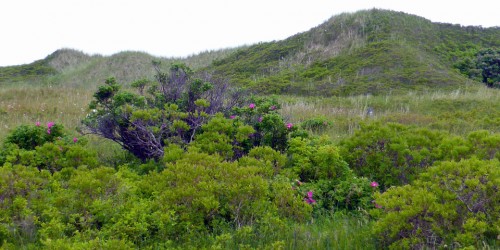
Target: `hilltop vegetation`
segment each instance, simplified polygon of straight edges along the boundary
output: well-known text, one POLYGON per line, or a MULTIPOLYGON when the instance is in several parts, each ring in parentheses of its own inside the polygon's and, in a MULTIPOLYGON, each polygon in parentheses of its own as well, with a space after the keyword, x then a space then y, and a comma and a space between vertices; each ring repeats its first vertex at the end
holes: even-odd
MULTIPOLYGON (((33 80, 35 76, 39 81, 54 84, 64 83, 65 86, 93 86, 113 75, 119 82, 126 83, 149 77, 155 73, 150 61, 162 61, 163 70, 167 70, 170 63, 181 62, 196 70, 210 71, 217 75, 228 77, 233 84, 266 94, 322 95, 327 96, 337 95, 384 94, 391 92, 401 92, 443 89, 448 90, 456 89, 471 80, 482 81, 481 70, 485 67, 475 62, 487 50, 496 51, 500 46, 500 27, 488 28, 435 23, 420 17, 399 12, 374 9, 354 13, 337 15, 317 27, 281 41, 266 42, 237 48, 205 52, 185 58, 157 58, 142 52, 123 52, 107 57, 96 55, 90 56, 77 51, 66 49, 57 51, 47 57, 32 64, 0 68, 0 84, 33 80)), ((499 62, 497 54, 494 59, 499 62)))
POLYGON ((235 83, 252 88, 264 93, 285 93, 303 95, 332 95, 383 94, 392 91, 401 91, 431 89, 453 89, 462 85, 468 80, 452 66, 458 61, 475 54, 481 48, 500 47, 500 28, 463 27, 456 25, 433 23, 423 18, 402 13, 375 9, 336 16, 309 31, 296 35, 282 41, 257 44, 238 51, 230 56, 214 62, 210 69, 230 77, 235 83))
POLYGON ((128 83, 145 78, 151 78, 156 73, 151 63, 154 61, 160 62, 162 70, 168 70, 171 63, 182 62, 194 69, 197 69, 208 66, 212 61, 218 58, 223 57, 236 49, 224 49, 216 51, 208 51, 204 52, 184 58, 158 58, 142 52, 134 52, 130 51, 118 53, 108 57, 99 55, 88 55, 82 52, 71 49, 60 49, 49 55, 45 58, 30 64, 5 67, 0 67, 0 86, 8 87, 12 85, 17 86, 27 84, 32 85, 56 85, 74 88, 88 88, 95 89, 97 85, 103 82, 110 77, 114 77, 121 82, 128 83))

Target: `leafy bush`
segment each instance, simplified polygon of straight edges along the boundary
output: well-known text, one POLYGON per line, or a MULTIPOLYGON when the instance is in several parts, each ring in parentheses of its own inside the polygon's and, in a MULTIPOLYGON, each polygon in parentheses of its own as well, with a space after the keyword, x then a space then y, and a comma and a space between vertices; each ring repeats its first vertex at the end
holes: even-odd
POLYGON ((364 210, 373 207, 372 200, 372 196, 375 189, 371 187, 369 179, 357 177, 348 166, 348 164, 343 160, 337 147, 331 144, 327 138, 320 138, 306 139, 298 137, 290 139, 290 146, 288 152, 289 161, 288 164, 289 168, 283 171, 293 177, 300 179, 296 181, 295 189, 299 192, 306 202, 313 205, 318 213, 326 212, 347 211, 355 211, 364 210))
POLYGON ((495 48, 485 48, 483 49, 475 48, 471 51, 475 52, 471 55, 463 55, 459 58, 458 62, 455 63, 454 67, 458 69, 462 74, 466 75, 470 78, 484 83, 489 87, 500 88, 500 50, 495 48))
POLYGON ((46 127, 41 125, 39 121, 34 125, 22 125, 16 128, 11 134, 7 136, 6 143, 11 143, 17 145, 20 149, 33 150, 38 146, 40 146, 47 142, 53 142, 64 135, 63 132, 63 126, 52 122, 48 122, 46 127))
POLYGON ((356 174, 377 180, 381 185, 382 189, 395 185, 407 184, 437 160, 439 160, 439 154, 444 152, 438 150, 440 143, 446 135, 442 132, 419 128, 408 127, 398 124, 391 123, 384 125, 377 123, 362 125, 361 130, 357 131, 353 136, 341 142, 341 154, 356 174))
POLYGON ((430 168, 411 184, 400 187, 392 187, 384 193, 376 195, 376 202, 383 208, 374 212, 379 218, 374 227, 374 232, 378 236, 383 247, 398 249, 442 248, 447 246, 452 248, 479 247, 488 242, 495 242, 500 232, 500 210, 498 206, 500 199, 500 162, 496 160, 484 161, 474 158, 457 162, 441 162, 430 168))
POLYGON ((225 114, 234 107, 241 104, 243 100, 240 91, 230 89, 227 83, 222 80, 213 78, 207 74, 201 75, 197 78, 192 76, 192 71, 183 64, 172 64, 170 74, 162 73, 157 65, 157 82, 152 83, 142 80, 131 85, 138 89, 138 94, 120 90, 120 86, 113 77, 107 80, 105 85, 100 87, 94 95, 94 99, 89 106, 92 111, 83 121, 86 132, 98 135, 116 142, 141 160, 154 159, 159 160, 164 154, 163 148, 169 143, 187 144, 192 141, 195 135, 203 125, 209 120, 211 116, 219 112, 225 114), (149 87, 145 93, 144 90, 149 83, 149 87))
POLYGON ((330 127, 331 127, 332 124, 324 117, 315 117, 301 122, 300 126, 304 129, 313 131, 314 132, 319 133, 324 131, 330 127))
POLYGON ((18 164, 35 167, 39 169, 46 169, 52 172, 58 171, 66 167, 71 167, 75 168, 84 165, 90 167, 94 167, 98 164, 95 152, 89 150, 84 147, 86 141, 84 138, 70 137, 65 134, 63 126, 52 122, 48 123, 46 128, 40 126, 39 121, 34 125, 22 125, 16 128, 8 137, 0 152, 0 166, 5 163, 18 164))

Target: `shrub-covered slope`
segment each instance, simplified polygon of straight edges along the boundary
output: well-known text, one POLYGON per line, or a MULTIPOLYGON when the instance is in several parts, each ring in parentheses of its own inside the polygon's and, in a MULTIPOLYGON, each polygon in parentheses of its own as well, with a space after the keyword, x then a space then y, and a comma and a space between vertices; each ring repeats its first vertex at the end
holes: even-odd
POLYGON ((123 52, 110 56, 90 56, 80 52, 68 49, 58 50, 46 58, 27 65, 0 67, 0 85, 11 83, 37 81, 60 84, 67 86, 95 86, 112 76, 120 82, 127 83, 144 78, 151 78, 155 72, 151 64, 153 60, 162 62, 163 70, 167 70, 171 63, 181 61, 193 69, 209 70, 225 77, 230 77, 233 84, 246 87, 264 93, 280 93, 304 95, 342 95, 375 94, 426 90, 427 89, 453 89, 469 81, 466 75, 472 76, 470 66, 481 49, 500 48, 500 27, 488 28, 435 23, 421 17, 400 12, 374 9, 351 13, 347 13, 335 16, 318 26, 280 41, 266 42, 238 48, 209 51, 183 58, 159 58, 140 52, 123 52))
POLYGON ((420 90, 428 88, 453 88, 466 82, 467 78, 463 77, 453 66, 461 59, 474 53, 480 48, 500 47, 500 28, 465 27, 458 25, 435 23, 420 17, 399 12, 374 9, 335 16, 324 23, 306 32, 301 33, 284 40, 258 44, 240 50, 230 56, 214 62, 211 69, 221 74, 231 76, 235 83, 252 88, 265 93, 318 94, 328 95, 337 94, 349 95, 370 93, 374 94, 392 91, 420 90))

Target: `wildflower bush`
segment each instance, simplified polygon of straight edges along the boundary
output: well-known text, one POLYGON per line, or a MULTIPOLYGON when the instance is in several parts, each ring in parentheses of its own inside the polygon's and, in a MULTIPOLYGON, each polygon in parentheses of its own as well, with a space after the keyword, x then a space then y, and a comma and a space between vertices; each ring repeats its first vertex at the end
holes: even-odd
POLYGON ((96 153, 85 148, 86 140, 68 136, 65 132, 63 126, 49 121, 46 126, 42 126, 39 121, 34 125, 22 125, 17 128, 9 135, 0 152, 0 165, 7 163, 14 165, 19 164, 36 167, 40 169, 46 169, 52 172, 58 171, 65 167, 77 167, 83 165, 90 167, 95 167, 97 163, 96 153))
POLYGON ((138 158, 144 161, 151 159, 158 160, 162 158, 164 153, 164 147, 172 143, 185 147, 196 138, 200 140, 232 140, 232 148, 228 148, 226 157, 233 158, 241 157, 245 153, 253 146, 269 146, 282 152, 286 150, 289 133, 293 131, 293 124, 285 124, 283 119, 278 113, 279 106, 275 100, 267 98, 244 98, 242 91, 230 87, 224 80, 213 78, 207 74, 202 74, 195 76, 189 68, 181 64, 174 64, 168 74, 157 71, 156 82, 143 80, 130 84, 137 89, 136 93, 121 90, 121 86, 112 78, 106 80, 106 84, 100 87, 94 95, 94 99, 89 106, 91 112, 83 121, 84 127, 82 132, 98 135, 116 142, 138 158), (217 134, 225 133, 229 138, 212 138, 217 134), (223 121, 222 116, 236 121, 230 126, 228 121, 223 121), (238 138, 230 138, 232 133, 238 138), (216 116, 216 120, 207 125, 216 116), (197 136, 203 132, 205 136, 197 136), (235 153, 229 152, 235 149, 235 153))
POLYGON ((318 213, 333 213, 339 211, 351 212, 355 211, 366 210, 374 206, 372 196, 375 190, 374 188, 370 186, 370 181, 366 178, 356 176, 343 159, 340 154, 340 149, 329 141, 326 137, 318 138, 307 138, 297 137, 291 139, 289 143, 288 157, 289 159, 288 168, 283 171, 291 177, 297 179, 295 187, 307 203, 312 204, 318 213))
POLYGON ((206 74, 195 77, 190 69, 182 64, 173 64, 169 74, 162 73, 157 66, 156 82, 143 80, 130 84, 138 89, 136 93, 121 90, 121 85, 113 78, 106 80, 105 85, 100 87, 94 95, 94 99, 89 106, 91 112, 83 121, 84 126, 82 130, 86 133, 96 134, 116 142, 141 160, 154 159, 159 159, 164 155, 163 147, 170 143, 187 144, 192 141, 195 135, 211 116, 217 113, 227 114, 235 105, 241 105, 243 100, 241 91, 230 89, 227 83, 222 80, 212 78, 206 74))
POLYGON ((496 160, 478 160, 476 157, 458 162, 448 161, 441 162, 430 168, 410 184, 399 187, 393 187, 382 193, 376 194, 376 202, 383 208, 372 212, 379 218, 374 227, 374 232, 379 238, 383 248, 405 249, 440 248, 481 248, 485 246, 498 244, 498 236, 500 232, 500 210, 498 206, 500 199, 499 191, 500 183, 500 162, 496 160))

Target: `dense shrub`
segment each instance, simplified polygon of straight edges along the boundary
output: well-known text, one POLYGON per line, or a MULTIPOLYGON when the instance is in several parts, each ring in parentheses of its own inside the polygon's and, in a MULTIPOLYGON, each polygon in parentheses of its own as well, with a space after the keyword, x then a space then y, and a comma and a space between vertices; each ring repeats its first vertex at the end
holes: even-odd
POLYGON ((16 164, 21 164, 27 166, 37 167, 39 169, 46 169, 52 172, 60 170, 65 167, 76 167, 84 165, 94 168, 97 164, 96 153, 84 147, 87 141, 84 138, 70 137, 65 134, 63 126, 52 122, 47 123, 47 127, 42 127, 37 121, 36 125, 23 125, 18 127, 9 135, 0 152, 0 166, 5 163, 16 164))
POLYGON ((172 64, 170 74, 162 73, 157 66, 156 83, 143 80, 130 84, 137 88, 137 93, 120 90, 121 86, 112 78, 106 80, 106 85, 100 87, 94 95, 94 99, 89 106, 91 112, 83 121, 85 132, 95 134, 119 143, 125 149, 129 151, 141 160, 154 159, 159 160, 164 154, 163 148, 166 144, 171 143, 187 144, 192 141, 195 135, 203 125, 209 120, 211 116, 219 112, 226 115, 234 106, 242 104, 243 98, 240 91, 229 88, 228 84, 222 80, 213 78, 209 75, 205 74, 195 77, 189 68, 181 64, 172 64), (143 91, 147 87, 147 91, 143 91))
POLYGON ((484 161, 474 158, 457 162, 441 162, 430 168, 411 184, 400 187, 392 187, 385 192, 376 196, 376 202, 383 208, 374 212, 379 218, 374 227, 374 232, 378 236, 383 247, 389 247, 395 249, 449 248, 481 247, 485 245, 498 243, 498 236, 500 232, 500 210, 498 205, 500 201, 500 162, 496 160, 484 161))
POLYGON ((297 178, 295 188, 302 196, 306 202, 314 205, 316 212, 321 213, 325 212, 332 213, 339 211, 356 211, 365 210, 373 207, 372 200, 372 196, 375 190, 370 184, 369 180, 365 178, 360 178, 355 175, 341 156, 339 152, 339 148, 333 145, 326 137, 309 139, 298 137, 290 139, 290 144, 288 152, 288 168, 283 171, 288 175, 297 178))
POLYGON ((463 137, 449 134, 441 131, 419 128, 392 123, 384 125, 377 123, 363 125, 353 136, 340 142, 341 154, 355 173, 380 182, 382 190, 394 185, 408 184, 420 173, 437 161, 452 160, 457 161, 474 157, 485 160, 494 159, 500 159, 500 135, 483 130, 475 131, 463 137))
POLYGON ((378 181, 383 189, 395 185, 407 184, 428 167, 432 165, 439 157, 438 147, 443 139, 447 135, 442 132, 419 128, 408 127, 403 125, 391 123, 384 125, 377 123, 365 125, 351 137, 341 142, 341 154, 356 174, 367 177, 378 181))
POLYGON ((328 121, 325 117, 323 117, 319 116, 321 117, 317 117, 309 119, 308 119, 302 122, 301 123, 300 125, 303 129, 312 131, 316 133, 320 133, 325 131, 327 129, 332 126, 332 123, 328 121))

